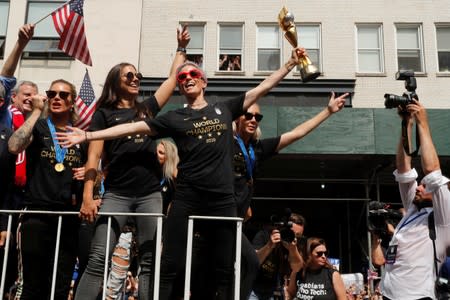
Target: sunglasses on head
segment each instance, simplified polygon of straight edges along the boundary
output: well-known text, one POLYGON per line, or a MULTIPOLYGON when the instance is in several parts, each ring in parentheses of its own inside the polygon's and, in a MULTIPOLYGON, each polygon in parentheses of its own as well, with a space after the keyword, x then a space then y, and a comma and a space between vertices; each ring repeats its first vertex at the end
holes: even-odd
POLYGON ((46 90, 46 94, 49 99, 52 99, 55 98, 58 94, 60 99, 61 98, 63 100, 67 100, 70 94, 71 94, 70 92, 62 91, 57 92, 59 91, 48 90, 47 92, 46 90))
POLYGON ((197 79, 202 77, 202 73, 198 70, 194 69, 190 69, 192 70, 181 72, 179 72, 177 76, 177 80, 178 82, 182 82, 186 80, 188 74, 192 79, 197 79))
POLYGON ((318 257, 322 257, 323 256, 327 257, 328 253, 327 251, 317 251, 315 255, 318 257))
POLYGON ((262 114, 257 113, 253 114, 249 112, 246 112, 244 115, 245 119, 248 120, 252 120, 253 118, 254 117, 257 122, 260 122, 262 120, 263 116, 262 114))
POLYGON ((131 72, 129 72, 124 75, 127 79, 127 80, 132 81, 135 77, 139 80, 142 80, 143 79, 143 75, 140 73, 139 72, 135 73, 134 73, 130 71, 131 72))

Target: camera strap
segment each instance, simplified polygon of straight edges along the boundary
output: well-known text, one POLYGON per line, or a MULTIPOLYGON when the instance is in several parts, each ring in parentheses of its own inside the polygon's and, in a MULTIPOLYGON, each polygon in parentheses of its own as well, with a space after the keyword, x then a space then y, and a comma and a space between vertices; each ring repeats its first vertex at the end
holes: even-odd
POLYGON ((434 265, 437 278, 439 277, 438 262, 437 254, 436 251, 436 247, 435 243, 436 237, 435 225, 434 218, 434 212, 432 211, 428 216, 428 222, 429 236, 432 241, 433 245, 434 259, 434 265))
POLYGON ((416 123, 416 149, 414 152, 410 152, 410 143, 409 139, 407 122, 406 122, 405 118, 402 118, 402 123, 401 121, 402 129, 402 142, 404 150, 407 155, 412 157, 416 157, 418 153, 420 145, 420 139, 418 131, 418 127, 416 123))

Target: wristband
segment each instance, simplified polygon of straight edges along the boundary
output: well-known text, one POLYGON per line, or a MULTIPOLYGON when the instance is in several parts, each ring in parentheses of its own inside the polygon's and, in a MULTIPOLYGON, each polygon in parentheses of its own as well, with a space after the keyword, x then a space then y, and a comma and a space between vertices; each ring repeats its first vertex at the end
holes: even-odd
POLYGON ((178 51, 186 53, 186 51, 187 53, 186 48, 182 47, 178 47, 176 50, 178 53, 178 51))

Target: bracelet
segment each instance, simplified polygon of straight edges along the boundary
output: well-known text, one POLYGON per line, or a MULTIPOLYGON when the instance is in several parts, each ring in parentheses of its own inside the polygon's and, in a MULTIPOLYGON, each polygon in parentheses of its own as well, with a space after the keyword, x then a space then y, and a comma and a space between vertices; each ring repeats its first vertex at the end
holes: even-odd
POLYGON ((179 47, 175 50, 178 52, 180 51, 181 52, 187 53, 187 52, 186 48, 183 47, 179 47))
POLYGON ((85 142, 88 142, 87 131, 85 131, 85 142))

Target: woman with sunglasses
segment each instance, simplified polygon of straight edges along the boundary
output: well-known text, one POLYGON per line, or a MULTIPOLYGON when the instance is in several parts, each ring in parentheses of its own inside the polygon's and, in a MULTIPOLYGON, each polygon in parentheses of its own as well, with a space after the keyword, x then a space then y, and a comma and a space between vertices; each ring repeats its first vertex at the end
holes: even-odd
MULTIPOLYGON (((187 242, 186 234, 189 215, 202 215, 236 217, 236 205, 233 195, 232 147, 233 143, 232 122, 282 80, 298 63, 298 57, 305 54, 304 48, 295 48, 288 62, 255 87, 239 97, 211 104, 207 102, 204 92, 207 86, 207 80, 203 71, 196 64, 188 62, 179 67, 177 71, 177 79, 180 92, 186 98, 187 106, 148 120, 116 126, 102 131, 87 132, 74 128, 72 133, 60 135, 60 143, 66 147, 78 143, 93 140, 112 139, 136 133, 172 137, 178 147, 180 158, 177 181, 177 191, 166 221, 167 230, 164 239, 164 250, 162 255, 160 299, 170 299, 175 276, 184 270, 185 256, 184 250, 187 242)), ((214 271, 214 294, 206 299, 231 299, 230 289, 232 285, 233 272, 234 222, 216 222, 206 225, 212 232, 206 232, 205 236, 210 243, 215 265, 211 266, 214 271)))
MULTIPOLYGON (((97 205, 93 199, 93 191, 97 167, 102 157, 102 165, 106 168, 105 191, 100 211, 112 212, 162 213, 162 201, 160 188, 161 170, 155 153, 156 145, 154 139, 147 135, 137 133, 107 141, 93 141, 89 144, 88 157, 82 207, 80 211, 80 217, 89 222, 94 222, 98 211, 97 205)), ((190 40, 190 36, 186 25, 181 30, 177 29, 178 48, 171 68, 170 75, 152 96, 142 102, 137 101, 142 74, 137 72, 136 68, 130 63, 121 63, 116 65, 109 71, 90 126, 90 130, 101 130, 120 124, 133 124, 153 119, 169 99, 176 86, 175 70, 186 60, 185 48, 190 40)), ((106 217, 100 217, 96 222, 95 233, 92 241, 88 264, 79 284, 75 299, 84 300, 96 299, 103 282, 103 277, 108 225, 106 217)), ((152 299, 152 284, 151 275, 154 244, 153 238, 156 231, 157 219, 153 217, 141 217, 136 217, 137 238, 140 270, 139 279, 139 299, 152 299)), ((120 234, 120 230, 127 220, 127 216, 114 216, 112 220, 112 227, 109 252, 112 252, 120 234)))
MULTIPOLYGON (((41 210, 46 211, 77 211, 81 202, 82 188, 84 177, 85 148, 78 145, 68 148, 61 148, 56 139, 55 132, 65 131, 67 125, 74 124, 78 119, 74 106, 76 95, 76 90, 74 85, 64 80, 60 79, 53 82, 46 93, 47 97, 40 95, 33 96, 32 101, 33 110, 25 122, 11 137, 9 141, 9 151, 16 154, 26 149, 27 161, 27 182, 24 205, 27 211, 41 210), (40 118, 43 111, 45 118, 40 118), (45 103, 49 105, 45 108, 45 103)), ((25 213, 21 218, 19 250, 20 259, 19 272, 23 286, 21 293, 17 295, 17 299, 49 299, 52 281, 52 274, 58 223, 58 215, 35 214, 25 213)), ((67 299, 77 254, 79 219, 74 215, 63 215, 62 220, 59 254, 56 279, 55 299, 67 299)))
POLYGON ((307 240, 306 249, 306 255, 304 264, 291 264, 292 271, 290 276, 289 283, 287 290, 290 296, 295 299, 332 300, 346 300, 346 289, 342 278, 340 274, 329 262, 327 258, 328 253, 326 244, 324 240, 316 237, 312 237, 307 240))
MULTIPOLYGON (((265 160, 275 155, 282 149, 307 135, 333 114, 341 110, 344 106, 348 92, 336 98, 333 92, 332 93, 327 107, 306 122, 300 124, 290 131, 273 138, 260 139, 261 132, 259 127, 259 123, 263 118, 258 104, 254 104, 248 108, 246 113, 238 118, 235 122, 234 149, 233 163, 234 165, 234 193, 237 206, 238 216, 247 219, 251 214, 250 205, 253 194, 253 190, 256 168, 265 160)), ((271 253, 266 251, 259 251, 255 253, 254 248, 243 234, 242 249, 242 266, 241 299, 247 299, 250 293, 259 268, 259 262, 264 260, 271 253)), ((271 287, 264 286, 270 290, 271 287)))

